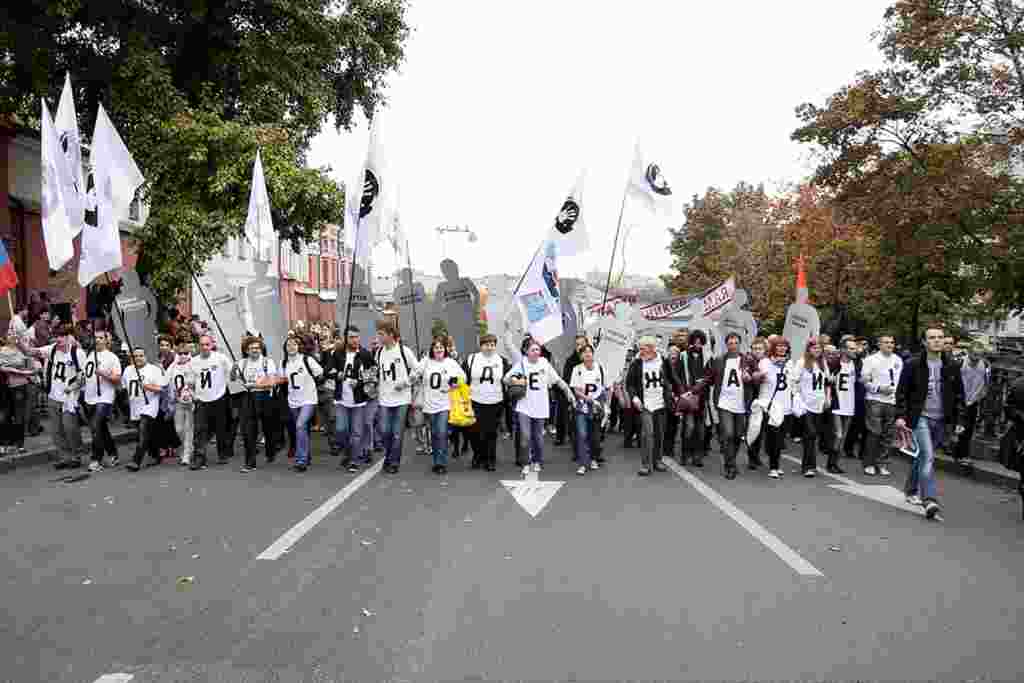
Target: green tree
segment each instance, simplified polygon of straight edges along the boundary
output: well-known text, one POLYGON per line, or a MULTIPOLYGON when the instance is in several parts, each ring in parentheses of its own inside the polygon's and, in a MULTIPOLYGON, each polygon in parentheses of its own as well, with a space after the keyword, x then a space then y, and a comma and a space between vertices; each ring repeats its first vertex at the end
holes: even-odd
POLYGON ((275 224, 283 239, 297 242, 316 238, 325 224, 342 220, 343 194, 326 171, 303 168, 308 144, 332 116, 337 127, 350 128, 357 107, 370 117, 384 102, 384 79, 402 63, 408 33, 405 0, 348 0, 341 9, 331 0, 230 0, 218 3, 184 0, 178 2, 100 3, 72 0, 56 3, 33 0, 5 4, 0 14, 0 112, 30 126, 38 124, 40 95, 55 99, 67 71, 72 75, 83 134, 91 132, 98 103, 106 107, 147 179, 142 194, 152 212, 137 236, 152 268, 152 285, 162 299, 169 299, 187 283, 189 265, 198 270, 209 255, 243 227, 253 158, 258 147, 262 150, 275 224))

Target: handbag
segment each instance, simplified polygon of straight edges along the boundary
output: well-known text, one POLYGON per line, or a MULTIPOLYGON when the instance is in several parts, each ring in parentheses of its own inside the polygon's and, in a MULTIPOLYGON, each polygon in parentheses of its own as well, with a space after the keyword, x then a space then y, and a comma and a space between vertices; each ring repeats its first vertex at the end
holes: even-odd
MULTIPOLYGON (((526 397, 527 385, 525 384, 506 384, 507 392, 509 400, 514 403, 519 401, 526 397)), ((521 376, 525 376, 525 367, 521 362, 521 366, 523 371, 521 376)), ((518 375, 513 375, 514 377, 518 375)))
POLYGON ((472 406, 470 388, 466 383, 460 381, 459 384, 448 392, 449 398, 449 416, 448 421, 449 425, 456 427, 468 427, 476 424, 476 418, 472 406))

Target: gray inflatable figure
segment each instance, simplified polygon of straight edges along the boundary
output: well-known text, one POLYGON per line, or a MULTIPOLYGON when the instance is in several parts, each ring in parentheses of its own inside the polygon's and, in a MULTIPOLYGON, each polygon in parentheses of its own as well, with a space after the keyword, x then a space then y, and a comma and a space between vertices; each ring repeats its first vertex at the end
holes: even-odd
POLYGON ((732 332, 740 335, 740 353, 749 353, 751 344, 758 331, 758 326, 752 314, 743 308, 749 303, 748 293, 742 289, 737 289, 734 294, 733 301, 722 314, 716 327, 716 355, 721 355, 725 353, 725 337, 732 332))
POLYGON ((288 330, 279 290, 279 280, 274 272, 272 262, 266 262, 257 266, 257 276, 249 285, 239 288, 237 300, 239 318, 246 331, 262 337, 270 355, 280 360, 288 330))
POLYGON ((460 277, 458 266, 452 259, 444 259, 439 266, 445 278, 438 286, 435 295, 436 309, 440 319, 444 321, 449 333, 455 340, 455 344, 460 358, 466 358, 469 354, 477 351, 479 331, 477 320, 480 296, 476 286, 469 278, 460 277))
POLYGON ((421 282, 413 282, 413 272, 408 268, 401 268, 400 273, 400 282, 394 292, 394 299, 397 310, 401 337, 404 344, 410 348, 418 348, 417 353, 428 349, 431 338, 431 329, 434 316, 433 307, 426 297, 425 290, 421 282))
POLYGON ((352 305, 349 317, 349 325, 354 325, 360 329, 361 344, 369 349, 370 341, 376 334, 376 327, 378 316, 371 288, 366 281, 366 274, 363 268, 357 264, 354 268, 353 287, 340 287, 336 304, 336 320, 340 329, 345 324, 350 292, 352 297, 352 305))
POLYGON ((142 285, 137 272, 133 269, 126 269, 121 278, 123 286, 121 292, 116 298, 116 303, 125 319, 124 327, 117 309, 112 310, 114 330, 123 343, 128 344, 145 349, 148 362, 158 363, 158 351, 156 318, 158 310, 157 300, 152 290, 142 285))

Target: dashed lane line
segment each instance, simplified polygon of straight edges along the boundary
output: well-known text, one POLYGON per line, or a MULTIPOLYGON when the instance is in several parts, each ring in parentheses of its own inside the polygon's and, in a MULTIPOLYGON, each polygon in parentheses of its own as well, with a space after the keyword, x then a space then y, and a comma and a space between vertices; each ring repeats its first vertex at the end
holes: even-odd
POLYGON ((286 532, 256 558, 260 560, 277 560, 284 554, 308 532, 330 514, 346 500, 379 473, 383 465, 382 457, 368 469, 362 473, 337 493, 286 532))
POLYGON ((752 535, 759 542, 774 553, 800 576, 824 577, 824 574, 777 537, 744 512, 670 458, 663 458, 662 461, 673 473, 692 487, 723 513, 752 535))

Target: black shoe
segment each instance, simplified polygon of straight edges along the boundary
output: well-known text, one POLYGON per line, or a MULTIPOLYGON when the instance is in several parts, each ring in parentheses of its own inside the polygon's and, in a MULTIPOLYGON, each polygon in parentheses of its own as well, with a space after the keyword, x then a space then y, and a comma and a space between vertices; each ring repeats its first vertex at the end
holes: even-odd
POLYGON ((565 442, 564 439, 557 439, 553 442, 555 446, 563 446, 565 442))
POLYGON ((747 466, 748 470, 754 471, 759 469, 762 465, 761 460, 749 460, 747 466))
POLYGON ((736 478, 737 474, 736 470, 732 469, 730 469, 726 471, 724 476, 728 480, 732 480, 736 478))
POLYGON ((491 472, 495 472, 496 470, 496 464, 492 463, 488 463, 486 466, 486 471, 491 472))
POLYGON ((826 471, 830 473, 837 474, 844 474, 845 470, 836 464, 831 464, 826 467, 826 471))
POLYGON ((229 463, 231 459, 223 458, 219 458, 216 462, 217 465, 225 465, 229 463))
POLYGON ((448 473, 447 466, 441 464, 438 468, 438 472, 436 472, 440 475, 445 475, 448 473))
POLYGON ((598 456, 592 459, 596 460, 595 461, 602 465, 606 463, 606 458, 603 456, 598 456))
POLYGON ((53 465, 54 469, 59 470, 68 469, 70 464, 69 461, 59 461, 53 465))
POLYGON ((300 464, 294 464, 291 469, 298 473, 302 473, 307 471, 307 466, 300 464))
POLYGON ((663 464, 659 462, 654 464, 653 469, 656 472, 665 472, 667 471, 667 467, 663 464))
POLYGON ((703 464, 702 460, 699 460, 695 459, 692 464, 695 467, 699 468, 703 468, 703 464))
POLYGON ((134 472, 138 472, 141 468, 139 464, 135 462, 130 462, 125 465, 127 470, 134 472))
POLYGON ((939 515, 940 509, 938 505, 935 501, 926 501, 925 504, 925 515, 927 519, 931 520, 935 519, 939 515))
POLYGON ((384 471, 389 474, 397 474, 399 471, 399 467, 393 464, 389 464, 384 466, 384 471))
POLYGON ((481 469, 481 464, 478 459, 474 459, 471 463, 471 469, 475 470, 480 469, 481 469))
POLYGON ((651 472, 650 468, 644 467, 637 472, 638 476, 650 476, 651 472))
POLYGON ((439 474, 441 466, 436 464, 432 466, 431 470, 433 474, 439 474))
POLYGON ((347 472, 353 474, 358 472, 360 468, 359 465, 353 462, 349 462, 343 467, 347 472))
POLYGON ((630 449, 635 448, 635 446, 632 442, 626 441, 623 446, 624 449, 630 449))

